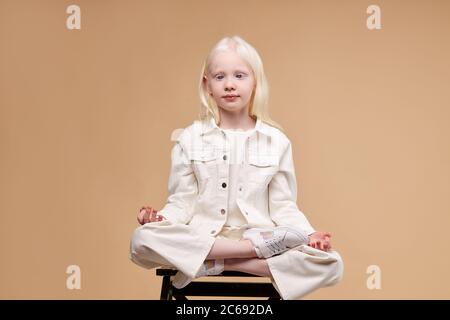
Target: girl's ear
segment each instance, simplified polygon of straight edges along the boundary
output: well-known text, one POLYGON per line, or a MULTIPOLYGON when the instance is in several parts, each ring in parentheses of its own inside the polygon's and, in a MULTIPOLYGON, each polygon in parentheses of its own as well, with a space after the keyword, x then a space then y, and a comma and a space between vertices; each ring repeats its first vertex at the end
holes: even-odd
POLYGON ((203 79, 203 85, 205 90, 209 92, 208 80, 206 76, 204 74, 203 79))

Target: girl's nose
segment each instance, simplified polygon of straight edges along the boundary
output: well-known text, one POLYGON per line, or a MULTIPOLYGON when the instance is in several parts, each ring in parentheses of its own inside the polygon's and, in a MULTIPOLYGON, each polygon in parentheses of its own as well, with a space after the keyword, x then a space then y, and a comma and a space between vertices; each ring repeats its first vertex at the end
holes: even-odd
POLYGON ((233 80, 229 78, 228 77, 225 83, 225 90, 229 90, 234 89, 235 86, 233 80))

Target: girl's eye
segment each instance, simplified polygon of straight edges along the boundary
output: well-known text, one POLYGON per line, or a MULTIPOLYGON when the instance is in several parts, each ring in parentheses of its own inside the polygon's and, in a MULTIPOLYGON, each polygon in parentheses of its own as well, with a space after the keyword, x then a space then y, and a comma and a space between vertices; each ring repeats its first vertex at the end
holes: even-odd
MULTIPOLYGON (((239 79, 241 79, 245 77, 245 74, 241 73, 237 73, 239 74, 236 74, 236 77, 239 79)), ((217 75, 216 74, 215 79, 220 80, 222 80, 224 76, 222 75, 217 75)))

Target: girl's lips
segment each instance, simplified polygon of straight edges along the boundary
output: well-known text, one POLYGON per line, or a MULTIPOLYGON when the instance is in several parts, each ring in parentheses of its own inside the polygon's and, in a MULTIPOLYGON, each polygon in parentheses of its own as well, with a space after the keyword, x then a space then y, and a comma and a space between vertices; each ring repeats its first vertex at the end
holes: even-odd
POLYGON ((232 101, 236 99, 237 98, 239 97, 237 96, 224 96, 223 98, 226 100, 232 101))

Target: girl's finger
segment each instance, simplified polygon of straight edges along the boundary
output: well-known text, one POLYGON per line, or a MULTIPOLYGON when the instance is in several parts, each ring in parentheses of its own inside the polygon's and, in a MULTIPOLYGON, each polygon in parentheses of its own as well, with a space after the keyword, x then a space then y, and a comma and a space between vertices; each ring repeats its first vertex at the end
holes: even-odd
POLYGON ((142 209, 141 210, 138 214, 137 219, 140 224, 143 224, 143 217, 145 213, 145 211, 146 210, 142 209))
POLYGON ((147 210, 149 214, 149 219, 150 221, 154 221, 156 213, 156 209, 155 211, 152 207, 147 207, 147 210))
POLYGON ((150 221, 155 221, 156 219, 156 214, 153 210, 150 214, 150 221))
POLYGON ((319 243, 319 246, 320 250, 324 251, 324 245, 322 241, 319 243))
POLYGON ((150 212, 148 211, 146 211, 143 217, 143 219, 144 223, 148 223, 149 221, 149 216, 150 212))

